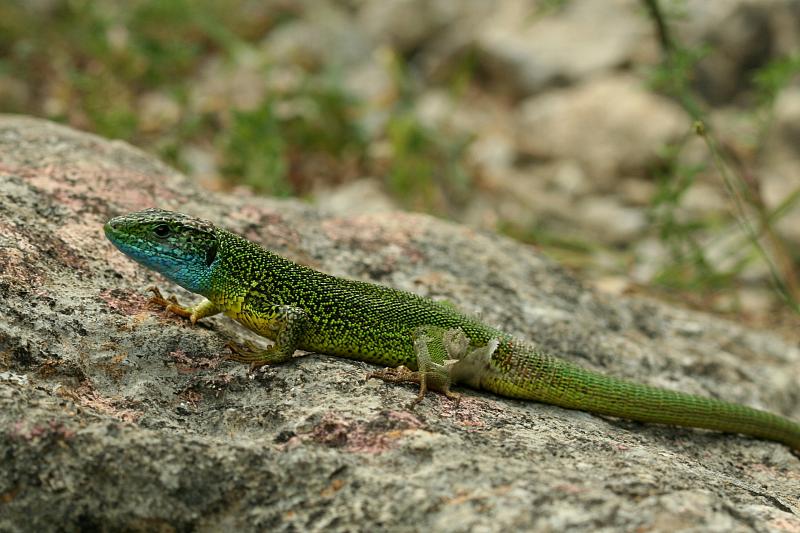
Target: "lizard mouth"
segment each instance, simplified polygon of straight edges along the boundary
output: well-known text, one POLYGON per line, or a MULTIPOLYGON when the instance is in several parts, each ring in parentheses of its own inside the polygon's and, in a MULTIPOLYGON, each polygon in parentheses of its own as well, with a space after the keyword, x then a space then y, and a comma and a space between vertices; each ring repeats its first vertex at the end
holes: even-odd
POLYGON ((138 262, 148 264, 148 257, 139 246, 141 243, 126 231, 124 223, 117 218, 113 218, 104 224, 103 228, 106 238, 118 249, 138 262))
POLYGON ((103 229, 106 237, 110 240, 116 235, 116 230, 113 219, 104 224, 103 229))
POLYGON ((103 227, 104 234, 109 241, 116 246, 119 247, 120 241, 121 236, 119 231, 119 227, 115 225, 114 218, 105 223, 103 227))
POLYGON ((104 224, 103 228, 105 235, 110 241, 116 245, 125 237, 125 226, 123 217, 115 217, 110 219, 104 224))

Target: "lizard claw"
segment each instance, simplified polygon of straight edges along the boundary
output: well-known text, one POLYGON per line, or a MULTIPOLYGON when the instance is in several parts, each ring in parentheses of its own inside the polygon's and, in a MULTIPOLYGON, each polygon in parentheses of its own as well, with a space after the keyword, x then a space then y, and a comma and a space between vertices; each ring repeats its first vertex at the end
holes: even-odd
POLYGON ((165 308, 168 302, 163 296, 159 289, 155 286, 147 287, 147 291, 153 294, 150 298, 148 302, 158 305, 165 308))
POLYGON ((269 361, 265 360, 264 355, 264 350, 260 350, 256 345, 248 340, 245 340, 243 346, 232 341, 229 341, 223 346, 232 352, 224 358, 228 360, 249 364, 249 372, 252 372, 268 364, 269 361))
POLYGON ((368 373, 366 379, 375 378, 388 382, 395 383, 409 382, 420 384, 419 393, 415 399, 410 402, 406 407, 411 410, 424 399, 427 389, 426 382, 421 373, 410 369, 404 366, 400 366, 395 368, 385 368, 381 370, 368 373))
POLYGON ((453 405, 454 409, 459 407, 462 396, 461 394, 453 392, 447 389, 444 393, 446 397, 453 401, 453 405))
POLYGON ((167 307, 166 306, 171 303, 178 304, 176 297, 173 295, 168 298, 164 298, 160 290, 155 286, 151 286, 146 290, 153 293, 153 295, 150 299, 151 302, 167 307))
POLYGON ((189 318, 194 325, 197 320, 192 311, 193 310, 180 305, 174 294, 167 298, 165 298, 156 286, 152 286, 146 289, 154 294, 150 299, 148 303, 152 303, 164 308, 165 312, 175 314, 184 318, 189 318))

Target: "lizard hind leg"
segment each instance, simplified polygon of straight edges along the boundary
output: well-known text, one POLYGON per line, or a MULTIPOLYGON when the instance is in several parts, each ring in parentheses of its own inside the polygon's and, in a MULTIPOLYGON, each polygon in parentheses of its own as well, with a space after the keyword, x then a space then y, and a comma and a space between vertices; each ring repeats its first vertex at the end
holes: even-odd
POLYGON ((450 390, 452 383, 450 372, 450 367, 454 359, 460 358, 459 350, 464 351, 469 343, 461 330, 447 330, 443 328, 431 326, 422 326, 415 329, 412 335, 417 362, 417 370, 412 370, 404 366, 389 368, 368 374, 367 379, 374 377, 389 382, 410 382, 419 384, 419 393, 408 407, 412 407, 422 401, 427 391, 432 390, 443 394, 457 403, 460 399, 460 395, 450 390))

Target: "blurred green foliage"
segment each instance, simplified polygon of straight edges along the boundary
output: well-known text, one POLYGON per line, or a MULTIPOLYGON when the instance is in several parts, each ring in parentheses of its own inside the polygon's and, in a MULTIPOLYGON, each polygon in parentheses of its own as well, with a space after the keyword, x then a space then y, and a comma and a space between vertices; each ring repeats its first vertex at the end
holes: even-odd
POLYGON ((367 148, 367 140, 357 121, 358 102, 342 90, 341 86, 311 75, 300 87, 285 93, 267 95, 256 109, 249 111, 234 111, 231 126, 218 135, 224 162, 223 172, 262 193, 280 196, 301 194, 309 191, 313 181, 336 182, 342 180, 350 170, 364 159, 367 148))
POLYGON ((460 162, 464 142, 453 142, 420 123, 406 105, 414 99, 413 80, 401 58, 392 58, 398 102, 388 104, 388 115, 380 127, 367 134, 360 121, 369 110, 332 74, 311 66, 298 76, 300 81, 281 88, 270 87, 259 103, 240 109, 223 102, 206 109, 191 106, 191 93, 196 84, 209 83, 202 71, 211 60, 234 64, 249 53, 261 60, 264 80, 272 67, 258 46, 268 33, 297 15, 291 2, 260 2, 252 0, 138 0, 126 1, 56 0, 33 2, 19 0, 0 2, 0 73, 17 84, 0 85, 0 111, 28 113, 56 120, 112 138, 121 138, 154 152, 180 168, 186 169, 182 148, 191 143, 213 153, 217 168, 231 184, 246 184, 261 193, 275 195, 306 195, 318 184, 332 184, 363 176, 381 177, 389 192, 406 207, 435 211, 444 216, 468 194, 469 178, 460 162), (177 114, 164 126, 148 124, 141 114, 142 100, 155 94, 167 102, 177 114), (386 144, 385 153, 373 154, 369 149, 372 144, 386 144))
POLYGON ((255 111, 234 111, 232 124, 228 132, 222 136, 224 157, 226 164, 223 170, 227 175, 239 176, 242 181, 260 191, 279 196, 287 196, 293 192, 288 182, 288 174, 289 164, 285 157, 287 146, 280 133, 280 125, 274 111, 274 105, 267 100, 255 111))
POLYGON ((463 153, 467 142, 455 143, 451 140, 445 141, 424 125, 411 113, 393 115, 387 125, 387 136, 391 149, 391 156, 385 173, 388 190, 397 198, 401 199, 405 206, 416 210, 433 212, 441 216, 449 216, 451 210, 463 205, 471 191, 471 179, 463 165, 463 153))
MULTIPOLYGON (((762 193, 759 179, 733 149, 719 140, 722 136, 708 127, 708 111, 695 91, 693 75, 700 61, 713 49, 706 44, 687 48, 672 37, 670 23, 683 16, 679 2, 667 3, 669 11, 665 13, 659 0, 642 0, 660 38, 664 60, 651 74, 651 86, 675 99, 695 121, 694 133, 704 140, 708 153, 708 164, 690 165, 683 163, 683 153, 692 135, 680 142, 664 148, 662 167, 654 170, 660 187, 652 199, 651 217, 661 240, 670 250, 672 259, 655 279, 666 286, 709 291, 741 283, 746 268, 758 260, 768 268, 776 294, 794 311, 800 313, 800 274, 797 261, 775 228, 778 219, 800 201, 800 189, 789 195, 776 210, 768 211, 762 193), (691 218, 681 209, 683 200, 700 173, 708 173, 714 170, 728 196, 730 207, 730 218, 703 216, 691 218), (715 258, 709 256, 710 242, 716 242, 715 258), (739 233, 731 235, 733 227, 739 233)), ((763 147, 773 115, 776 96, 800 74, 800 56, 792 55, 775 59, 754 69, 752 76, 752 98, 758 104, 747 118, 760 122, 756 138, 751 140, 753 154, 763 147)))
POLYGON ((718 214, 708 214, 701 218, 688 217, 680 210, 686 196, 700 174, 709 170, 705 164, 686 164, 681 158, 682 152, 693 136, 689 133, 682 141, 662 149, 662 166, 653 170, 658 184, 657 192, 651 200, 650 218, 659 238, 666 245, 672 259, 655 278, 656 282, 668 287, 694 290, 703 289, 712 290, 720 288, 731 282, 745 264, 738 263, 727 270, 721 270, 716 261, 709 257, 709 250, 706 242, 709 235, 722 230, 726 225, 718 214))
POLYGON ((278 21, 265 10, 241 9, 250 3, 239 0, 142 0, 129 2, 76 0, 29 2, 19 0, 0 3, 0 55, 4 72, 20 81, 32 91, 20 101, 5 104, 17 109, 71 122, 104 135, 133 139, 137 138, 136 96, 148 90, 182 87, 209 53, 221 51, 230 53, 239 41, 257 37, 278 21))
MULTIPOLYGON (((413 110, 419 90, 417 81, 405 62, 397 54, 390 54, 388 58, 389 67, 397 93, 381 136, 388 148, 388 155, 383 160, 377 159, 371 173, 382 177, 388 192, 406 208, 434 213, 442 217, 451 216, 468 201, 469 195, 474 193, 472 177, 464 165, 465 152, 470 140, 463 135, 458 136, 450 132, 439 132, 424 124, 413 110)), ((462 95, 475 69, 474 58, 468 54, 450 76, 450 87, 454 95, 462 95)))
MULTIPOLYGON (((107 137, 120 138, 154 152, 180 168, 188 169, 187 147, 197 148, 213 158, 214 167, 230 185, 245 184, 258 193, 283 196, 312 194, 315 188, 361 177, 376 177, 401 206, 455 217, 478 191, 466 159, 470 140, 421 119, 416 106, 425 84, 403 56, 383 49, 390 85, 377 101, 361 101, 329 66, 299 62, 290 66, 292 83, 268 84, 257 100, 241 105, 225 100, 231 95, 207 92, 212 102, 197 103, 197 89, 214 84, 219 75, 247 61, 263 82, 284 65, 275 65, 263 48, 264 39, 286 22, 300 17, 300 8, 290 1, 230 0, 7 0, 0 2, 0 111, 25 113, 57 120, 107 137), (166 108, 164 123, 153 123, 142 110, 148 103, 166 108)), ((704 137, 712 155, 705 164, 686 164, 684 156, 692 136, 664 149, 661 162, 653 171, 657 186, 650 213, 656 233, 673 258, 657 279, 666 286, 710 290, 738 283, 746 267, 757 261, 766 261, 786 298, 797 300, 796 266, 800 253, 783 247, 774 225, 800 201, 800 189, 769 212, 764 206, 757 178, 741 168, 712 129, 704 137), (732 199, 732 216, 686 215, 684 202, 701 175, 720 174, 732 199), (730 244, 727 260, 709 256, 707 242, 731 235, 732 221, 744 229, 730 244), (770 242, 768 254, 756 241, 761 238, 770 242)), ((684 47, 670 35, 671 24, 685 15, 685 1, 641 0, 656 26, 665 53, 661 65, 652 72, 651 87, 679 102, 694 119, 707 122, 708 110, 693 84, 699 62, 714 50, 707 46, 684 47)), ((759 121, 755 139, 747 139, 754 154, 761 149, 772 121, 776 96, 800 74, 800 55, 777 58, 754 71, 751 119, 759 121)), ((499 217, 500 231, 570 257, 570 265, 589 264, 596 247, 538 222, 530 229, 499 217)), ((455 100, 468 94, 480 77, 480 59, 475 50, 468 50, 439 83, 455 100)), ((563 10, 570 0, 541 1, 536 17, 563 10)))
POLYGON ((778 93, 790 84, 800 73, 800 54, 797 53, 792 55, 777 58, 770 62, 755 73, 753 80, 757 90, 758 101, 761 106, 771 107, 774 103, 778 93))

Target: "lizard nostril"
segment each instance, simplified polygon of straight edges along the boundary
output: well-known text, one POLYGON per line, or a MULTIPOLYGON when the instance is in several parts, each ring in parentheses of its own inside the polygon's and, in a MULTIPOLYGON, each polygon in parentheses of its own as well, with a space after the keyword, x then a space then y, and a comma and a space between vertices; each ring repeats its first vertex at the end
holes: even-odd
POLYGON ((114 221, 115 220, 110 220, 105 224, 104 229, 107 231, 117 231, 119 228, 118 222, 114 221))

